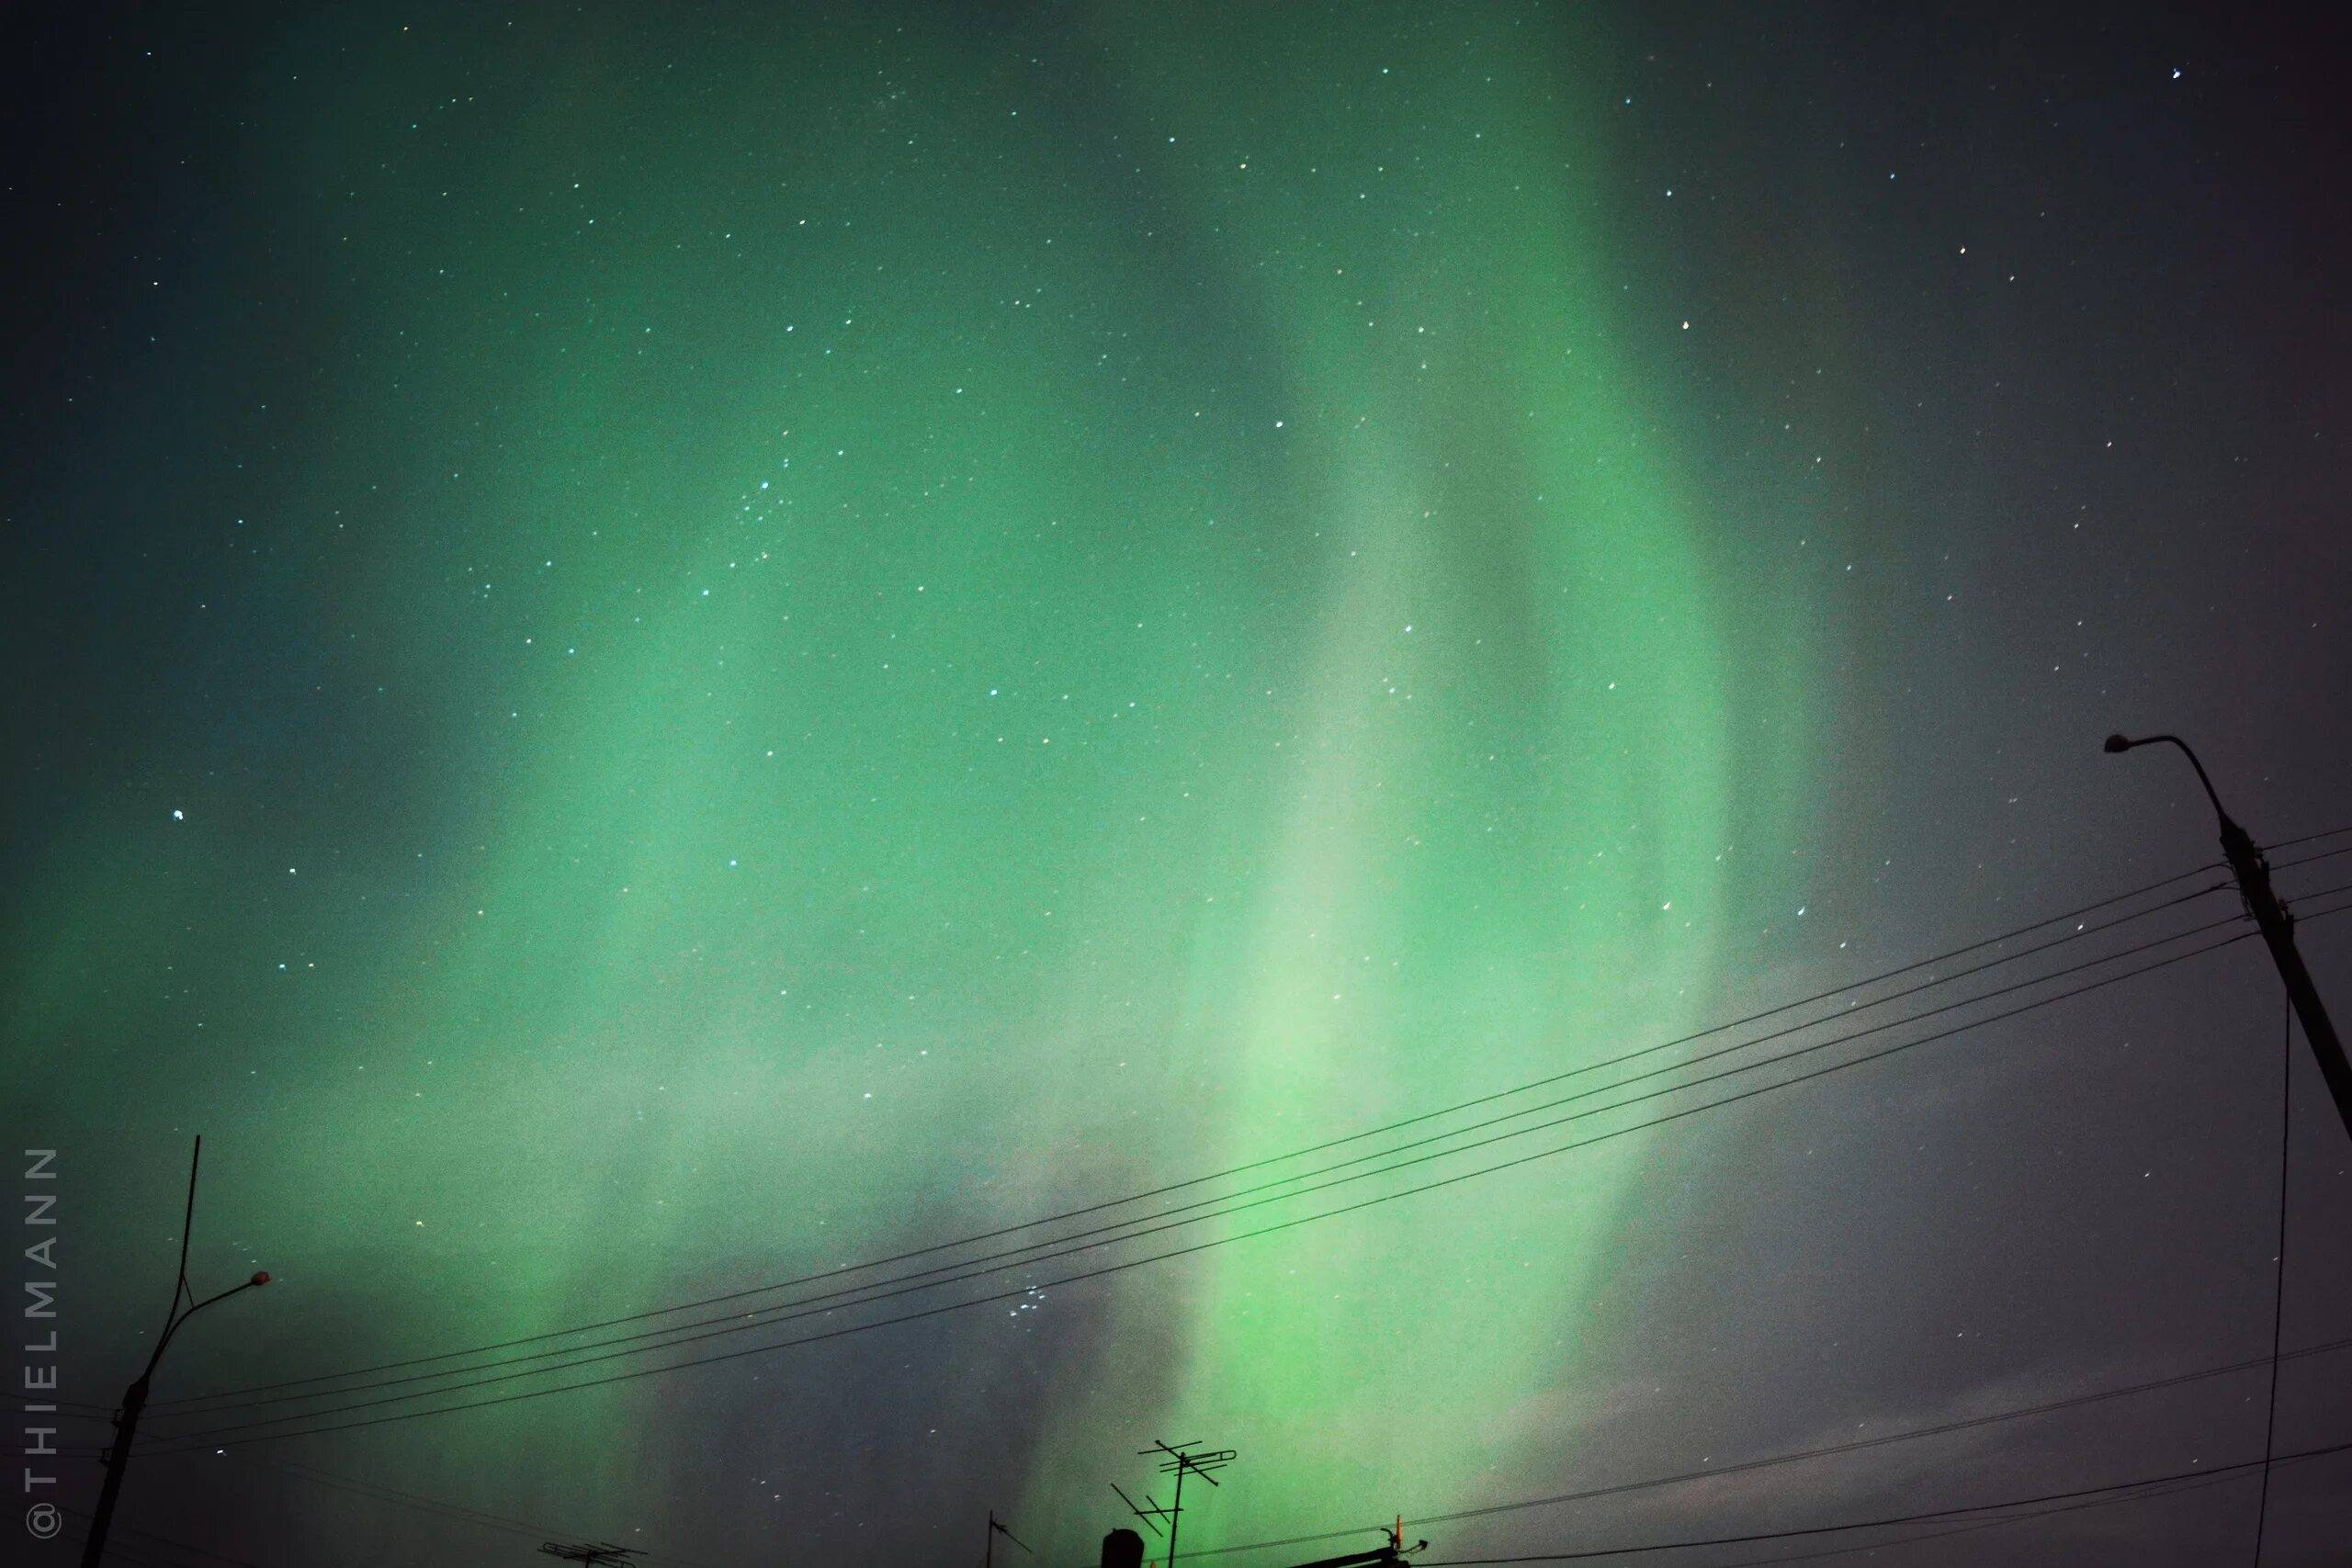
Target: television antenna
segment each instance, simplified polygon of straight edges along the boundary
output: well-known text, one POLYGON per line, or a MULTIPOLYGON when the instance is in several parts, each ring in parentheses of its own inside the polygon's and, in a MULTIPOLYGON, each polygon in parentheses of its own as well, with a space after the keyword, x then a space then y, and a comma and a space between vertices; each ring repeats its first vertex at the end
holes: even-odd
POLYGON ((987 1548, 984 1556, 984 1568, 993 1568, 993 1546, 996 1536, 1002 1535, 1028 1554, 1035 1556, 1034 1551, 1011 1531, 1003 1522, 998 1519, 991 1509, 988 1515, 987 1548))
POLYGON ((1197 1439, 1173 1445, 1159 1439, 1148 1449, 1138 1451, 1140 1457, 1159 1457, 1159 1472, 1175 1477, 1171 1502, 1163 1507, 1147 1492, 1143 1505, 1138 1505, 1114 1483, 1114 1489, 1129 1508, 1156 1534, 1160 1534, 1159 1522, 1165 1520, 1168 1543, 1166 1568, 1175 1568, 1182 1488, 1186 1475, 1194 1476, 1213 1486, 1220 1485, 1213 1473, 1234 1461, 1238 1455, 1231 1449, 1204 1450, 1197 1439))

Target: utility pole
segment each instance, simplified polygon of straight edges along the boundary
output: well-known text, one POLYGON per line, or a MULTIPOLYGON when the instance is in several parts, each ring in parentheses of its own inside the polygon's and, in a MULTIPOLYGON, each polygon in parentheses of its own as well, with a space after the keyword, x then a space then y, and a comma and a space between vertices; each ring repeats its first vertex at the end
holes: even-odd
POLYGON ((984 1555, 984 1568, 993 1568, 993 1545, 996 1536, 1001 1534, 1027 1553, 1034 1556, 1034 1550, 1029 1548, 1001 1521, 996 1517, 991 1508, 988 1515, 988 1529, 986 1549, 984 1555))
POLYGON ((2266 942, 2348 1135, 2352 1137, 2352 1070, 2338 1035, 2292 938, 2292 916, 2273 892, 2267 859, 2252 837, 2225 811, 2200 761, 2187 742, 2168 733, 2133 739, 2114 733, 2104 741, 2104 750, 2112 755, 2149 744, 2171 744, 2187 755, 2217 814, 2221 844, 2246 904, 2266 942))
POLYGON ((148 1399, 153 1376, 175 1332, 198 1311, 232 1295, 270 1283, 271 1275, 258 1270, 242 1284, 197 1303, 187 1280, 187 1262, 190 1241, 201 1146, 200 1135, 196 1140, 186 1205, 178 1275, 166 1321, 147 1366, 127 1390, 116 1416, 117 1433, 106 1460, 100 1496, 91 1521, 82 1559, 82 1568, 97 1568, 105 1548, 141 1412, 148 1399), (183 1300, 191 1303, 182 1310, 183 1300))

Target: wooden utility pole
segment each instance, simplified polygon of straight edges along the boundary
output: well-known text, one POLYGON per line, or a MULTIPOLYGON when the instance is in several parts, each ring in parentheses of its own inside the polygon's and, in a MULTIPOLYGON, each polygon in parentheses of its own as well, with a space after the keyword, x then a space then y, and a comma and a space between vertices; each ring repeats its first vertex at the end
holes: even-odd
POLYGON ((2103 744, 2107 753, 2119 753, 2144 745, 2164 743, 2177 747, 2188 758, 2217 815, 2221 845, 2250 912, 2265 941, 2348 1135, 2352 1137, 2352 1067, 2314 983, 2293 941, 2291 915, 2272 889, 2269 866, 2260 847, 2223 807, 2199 760, 2186 741, 2167 733, 2135 739, 2114 733, 2103 744))

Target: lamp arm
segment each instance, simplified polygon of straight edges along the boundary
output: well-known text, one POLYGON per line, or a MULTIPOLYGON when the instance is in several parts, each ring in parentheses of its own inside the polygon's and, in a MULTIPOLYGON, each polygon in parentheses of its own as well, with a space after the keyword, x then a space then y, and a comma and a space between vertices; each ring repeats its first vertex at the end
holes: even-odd
POLYGON ((2179 737, 2166 733, 2137 739, 2132 742, 2135 746, 2160 742, 2169 744, 2180 750, 2190 762, 2222 824, 2226 827, 2234 825, 2222 803, 2206 770, 2191 746, 2179 737))
POLYGON ((176 1315, 167 1327, 149 1364, 150 1374, 160 1359, 164 1348, 178 1328, 198 1312, 231 1296, 268 1282, 268 1275, 260 1273, 241 1283, 194 1304, 176 1315))

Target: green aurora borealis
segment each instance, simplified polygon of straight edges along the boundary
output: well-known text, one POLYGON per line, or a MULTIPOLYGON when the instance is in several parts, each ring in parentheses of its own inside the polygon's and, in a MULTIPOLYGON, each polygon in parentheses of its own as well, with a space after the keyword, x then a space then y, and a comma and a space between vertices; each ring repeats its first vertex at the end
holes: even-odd
MULTIPOLYGON (((275 1269, 266 1336, 190 1343, 178 1393, 474 1343, 782 1277, 1281 1152, 1711 1017, 1727 921, 1798 828, 1815 649, 1795 580, 1755 570, 1739 509, 1803 521, 1805 457, 1732 502, 1703 480, 1683 310, 1650 286, 1657 259, 1611 189, 1613 47, 1599 27, 1501 7, 1310 21, 1284 10, 1066 12, 994 28, 933 13, 420 19, 322 13, 267 47, 230 140, 239 195, 215 215, 234 274, 191 281, 169 373, 218 388, 167 438, 209 457, 123 509, 168 511, 173 551, 127 570, 178 581, 141 754, 56 828, 12 966, 11 1033, 71 1052, 10 1096, 139 1156, 81 1190, 90 1213, 162 1214, 187 1133, 207 1136, 206 1238, 275 1269), (103 1086, 141 1086, 127 1121, 103 1086)), ((1613 1286, 1610 1243, 1643 1223, 1645 1149, 1635 1141, 1510 1178, 910 1330, 443 1421, 422 1464, 449 1495, 527 1450, 534 1476, 472 1498, 530 1517, 580 1503, 666 1538, 743 1492, 809 1523, 859 1466, 921 1482, 990 1453, 1001 1400, 1026 1412, 995 1501, 1082 1553, 1150 1438, 1207 1436, 1245 1456, 1194 1526, 1199 1544, 1503 1485, 1531 1456, 1532 1411, 1571 1397, 1584 1304, 1613 1286), (892 1386, 911 1338, 969 1386, 892 1386), (861 1407, 939 1446, 863 1434, 861 1407)), ((151 1244, 125 1277, 169 1269, 163 1219, 151 1244)), ((87 1333, 128 1340, 146 1296, 87 1333)))

